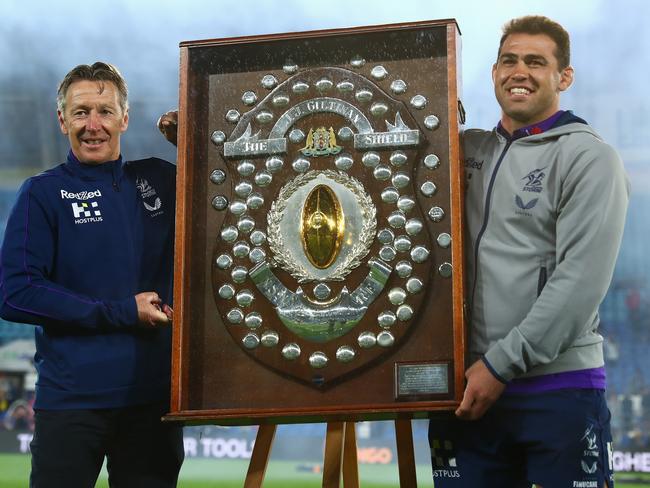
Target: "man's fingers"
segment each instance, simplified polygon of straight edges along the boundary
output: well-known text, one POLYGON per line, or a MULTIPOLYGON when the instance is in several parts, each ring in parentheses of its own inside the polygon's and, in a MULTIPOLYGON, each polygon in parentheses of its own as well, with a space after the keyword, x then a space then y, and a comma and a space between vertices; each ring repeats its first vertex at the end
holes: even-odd
POLYGON ((171 322, 171 309, 168 305, 164 304, 157 292, 143 292, 136 295, 136 303, 138 314, 138 320, 142 325, 150 327, 167 324, 171 322))
POLYGON ((160 310, 156 310, 152 313, 153 317, 153 322, 158 323, 164 324, 169 323, 170 319, 169 318, 163 311, 160 310))
POLYGON ((169 305, 165 304, 162 306, 162 310, 170 321, 173 319, 173 311, 171 307, 169 305))
POLYGON ((456 416, 462 419, 468 419, 472 407, 473 399, 466 389, 463 398, 459 406, 455 412, 456 416))

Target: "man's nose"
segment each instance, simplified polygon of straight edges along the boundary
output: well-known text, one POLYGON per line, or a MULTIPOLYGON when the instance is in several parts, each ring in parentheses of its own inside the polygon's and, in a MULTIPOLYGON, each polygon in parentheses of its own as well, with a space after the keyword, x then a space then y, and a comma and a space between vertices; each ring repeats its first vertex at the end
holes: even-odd
POLYGON ((511 77, 515 79, 524 79, 528 77, 529 73, 529 69, 525 62, 518 62, 514 68, 512 72, 511 77))
POLYGON ((101 126, 98 113, 94 111, 91 111, 87 119, 86 124, 86 129, 91 131, 95 131, 99 130, 101 126))

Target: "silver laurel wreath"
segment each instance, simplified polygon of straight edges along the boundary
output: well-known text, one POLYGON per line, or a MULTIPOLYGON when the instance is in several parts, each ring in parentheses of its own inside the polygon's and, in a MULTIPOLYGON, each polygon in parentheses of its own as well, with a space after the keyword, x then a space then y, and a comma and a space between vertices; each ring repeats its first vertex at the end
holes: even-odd
POLYGON ((363 222, 358 241, 352 247, 350 252, 344 260, 338 264, 331 274, 327 276, 327 280, 341 281, 354 269, 359 266, 369 251, 375 236, 377 223, 376 218, 376 209, 370 197, 365 191, 361 182, 345 173, 331 170, 314 170, 298 176, 282 187, 276 200, 272 203, 267 216, 268 228, 268 245, 273 254, 276 264, 291 274, 299 283, 303 283, 319 279, 293 258, 285 245, 280 230, 280 225, 287 201, 298 189, 321 175, 326 176, 350 190, 356 198, 363 218, 363 222))

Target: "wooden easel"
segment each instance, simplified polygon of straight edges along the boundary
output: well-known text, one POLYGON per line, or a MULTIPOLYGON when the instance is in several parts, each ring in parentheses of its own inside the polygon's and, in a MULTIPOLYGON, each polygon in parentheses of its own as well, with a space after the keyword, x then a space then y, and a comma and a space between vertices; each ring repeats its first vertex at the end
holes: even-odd
MULTIPOLYGON (((355 426, 355 422, 328 422, 325 446, 322 484, 322 488, 340 488, 342 475, 344 488, 359 488, 359 482, 355 426)), ((400 487, 405 488, 417 487, 411 421, 407 419, 397 419, 395 425, 400 487)), ((257 435, 244 485, 244 488, 261 488, 264 478, 277 425, 260 425, 257 435)))

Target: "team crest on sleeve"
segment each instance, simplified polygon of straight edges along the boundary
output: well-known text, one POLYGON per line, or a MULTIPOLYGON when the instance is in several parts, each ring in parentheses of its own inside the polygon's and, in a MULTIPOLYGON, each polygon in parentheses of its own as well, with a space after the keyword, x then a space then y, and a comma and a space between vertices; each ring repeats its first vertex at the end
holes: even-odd
POLYGON ((138 178, 136 181, 136 186, 140 192, 143 205, 147 211, 149 211, 152 217, 162 214, 160 210, 162 206, 162 202, 156 191, 149 183, 146 179, 138 178))

